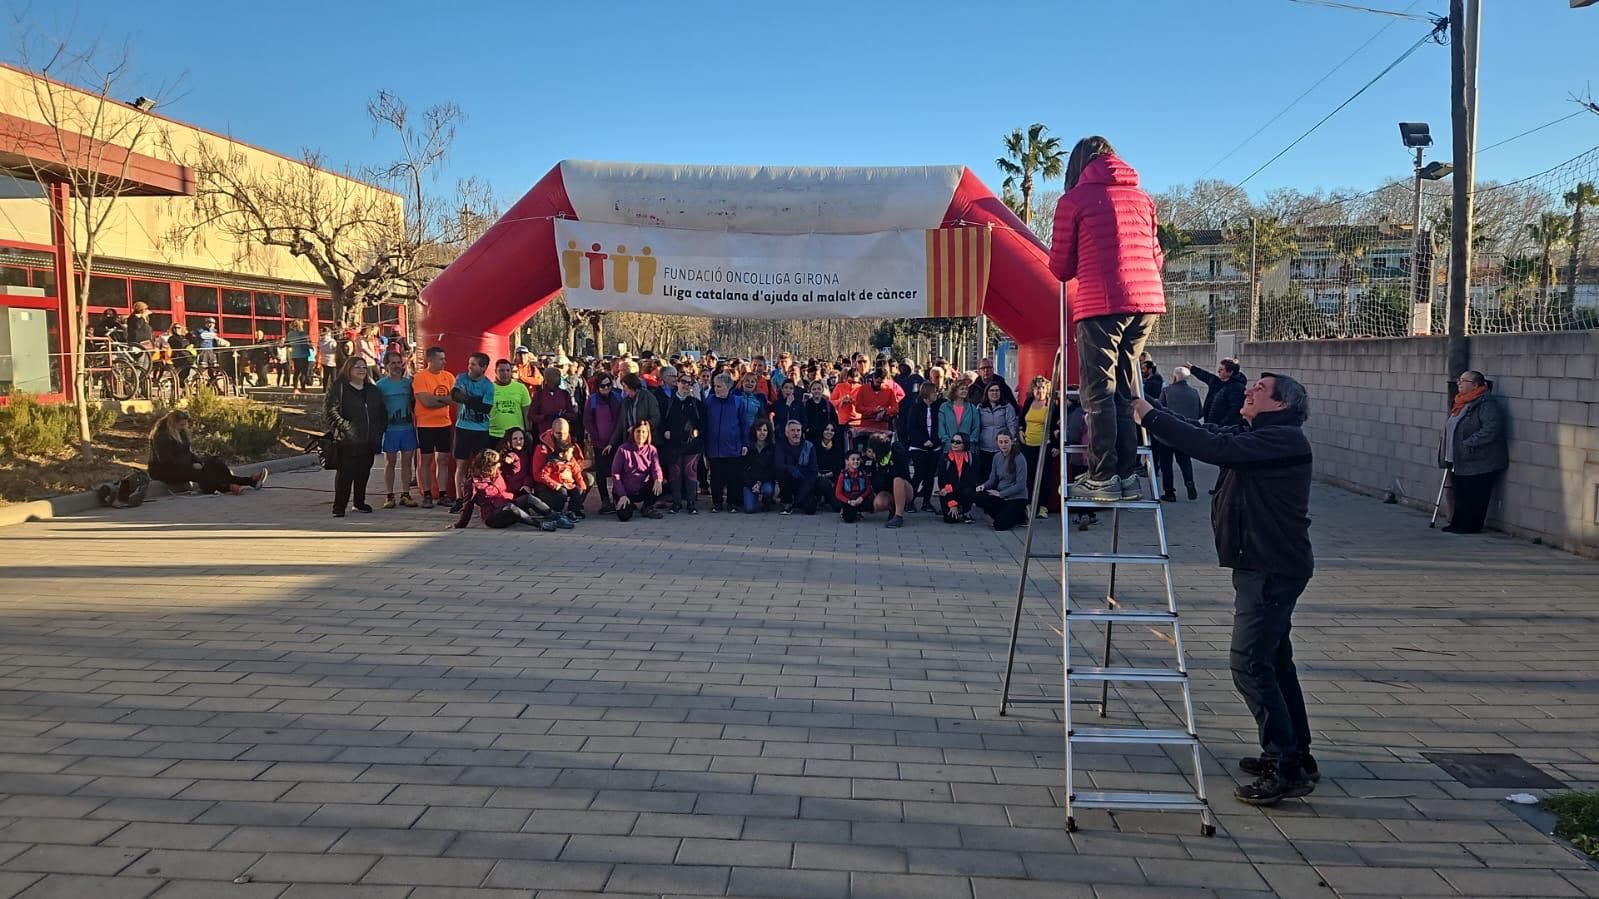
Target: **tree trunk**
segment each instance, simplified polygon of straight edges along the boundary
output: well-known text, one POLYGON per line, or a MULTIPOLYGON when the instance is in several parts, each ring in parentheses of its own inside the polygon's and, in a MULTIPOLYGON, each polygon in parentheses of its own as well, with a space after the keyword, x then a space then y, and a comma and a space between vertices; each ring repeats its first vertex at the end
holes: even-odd
POLYGON ((1022 207, 1021 216, 1022 223, 1026 225, 1030 224, 1032 215, 1031 200, 1034 185, 1031 171, 1024 171, 1021 186, 1022 207))
POLYGON ((87 345, 89 288, 92 282, 93 264, 92 259, 85 259, 83 266, 83 283, 74 296, 76 309, 72 310, 76 325, 73 343, 71 374, 76 400, 76 414, 78 429, 78 447, 80 458, 88 463, 94 461, 95 453, 88 412, 90 400, 90 380, 88 372, 87 345))

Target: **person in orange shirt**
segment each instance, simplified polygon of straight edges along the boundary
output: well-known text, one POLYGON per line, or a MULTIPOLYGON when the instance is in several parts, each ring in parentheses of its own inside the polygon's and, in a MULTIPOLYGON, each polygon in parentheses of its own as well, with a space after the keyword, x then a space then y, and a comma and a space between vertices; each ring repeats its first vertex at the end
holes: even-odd
POLYGON ((526 346, 519 346, 515 348, 514 359, 515 379, 527 386, 530 394, 535 394, 542 385, 543 381, 541 369, 531 352, 526 346))
POLYGON ((449 506, 448 487, 454 480, 452 406, 450 395, 455 383, 455 375, 445 370, 445 350, 435 345, 426 352, 426 367, 413 376, 412 387, 415 398, 414 417, 418 435, 419 466, 417 475, 422 508, 432 508, 435 500, 449 506))
POLYGON ((899 407, 898 397, 887 384, 883 370, 877 369, 869 373, 867 384, 859 388, 855 395, 854 408, 860 419, 857 429, 863 432, 886 432, 891 430, 899 407))
POLYGON ((777 387, 773 382, 767 361, 763 355, 754 355, 750 370, 756 377, 756 392, 760 393, 766 400, 769 407, 775 405, 779 398, 777 387))
POLYGON ((836 411, 839 426, 852 429, 861 425, 861 415, 856 405, 857 395, 862 388, 859 373, 852 368, 846 370, 844 378, 833 389, 830 399, 836 411))

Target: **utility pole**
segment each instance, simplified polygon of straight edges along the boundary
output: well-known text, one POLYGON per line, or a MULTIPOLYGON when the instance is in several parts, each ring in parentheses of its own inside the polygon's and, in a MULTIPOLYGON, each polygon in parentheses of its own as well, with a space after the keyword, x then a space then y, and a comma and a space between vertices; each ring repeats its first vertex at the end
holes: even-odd
POLYGON ((1453 152, 1455 157, 1447 315, 1447 358, 1448 396, 1453 400, 1456 378, 1470 366, 1469 345, 1466 335, 1471 264, 1478 59, 1481 0, 1450 0, 1451 64, 1451 109, 1453 152))
POLYGON ((1257 245, 1257 219, 1252 215, 1249 219, 1250 233, 1250 274, 1249 319, 1247 325, 1247 336, 1250 341, 1258 341, 1258 323, 1260 315, 1260 290, 1257 245))
POLYGON ((986 314, 978 316, 977 329, 977 356, 980 358, 988 356, 988 319, 986 314))

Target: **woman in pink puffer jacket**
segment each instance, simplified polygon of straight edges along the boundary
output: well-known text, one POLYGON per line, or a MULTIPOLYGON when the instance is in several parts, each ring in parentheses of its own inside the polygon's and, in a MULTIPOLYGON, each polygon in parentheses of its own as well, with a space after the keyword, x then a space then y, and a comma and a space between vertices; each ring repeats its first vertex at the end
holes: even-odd
POLYGON ((1069 311, 1080 361, 1080 391, 1087 427, 1086 471, 1069 486, 1070 499, 1107 502, 1143 498, 1138 472, 1138 438, 1131 408, 1139 380, 1137 361, 1157 315, 1166 311, 1161 275, 1164 259, 1159 245, 1155 203, 1138 185, 1138 173, 1116 155, 1106 138, 1095 136, 1080 140, 1070 155, 1066 171, 1066 191, 1057 206, 1049 264, 1058 279, 1076 282, 1070 293, 1069 311))

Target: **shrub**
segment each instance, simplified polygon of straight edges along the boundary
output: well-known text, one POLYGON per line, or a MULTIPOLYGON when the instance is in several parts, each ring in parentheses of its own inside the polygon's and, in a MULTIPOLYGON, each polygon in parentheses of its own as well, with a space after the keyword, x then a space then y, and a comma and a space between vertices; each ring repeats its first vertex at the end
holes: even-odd
MULTIPOLYGON (((45 456, 63 455, 75 449, 78 442, 78 427, 76 406, 66 403, 41 404, 30 393, 11 394, 9 405, 0 406, 0 450, 16 455, 45 456)), ((88 407, 91 433, 99 433, 111 427, 117 421, 118 413, 97 403, 88 407)))
POLYGON ((1556 834, 1570 841, 1577 849, 1594 858, 1599 858, 1599 793, 1568 792, 1543 799, 1542 805, 1557 816, 1556 834))
POLYGON ((198 453, 220 455, 231 459, 238 458, 252 459, 266 456, 278 442, 283 432, 283 425, 278 407, 249 400, 224 400, 209 391, 200 390, 189 397, 188 410, 193 423, 195 448, 198 453))

